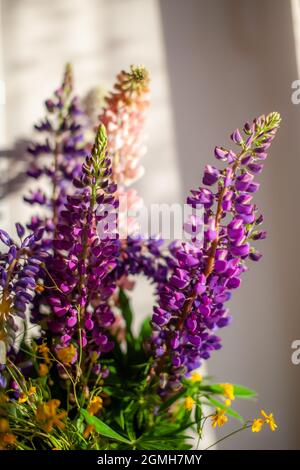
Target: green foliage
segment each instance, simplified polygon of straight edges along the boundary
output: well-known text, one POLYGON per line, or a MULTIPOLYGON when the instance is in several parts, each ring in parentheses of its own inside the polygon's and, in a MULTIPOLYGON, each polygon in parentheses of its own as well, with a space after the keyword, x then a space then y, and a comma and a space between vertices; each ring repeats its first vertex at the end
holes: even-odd
POLYGON ((119 442, 122 442, 128 444, 132 443, 130 441, 119 434, 98 418, 95 416, 91 416, 86 410, 82 409, 80 411, 84 417, 87 423, 93 426, 96 432, 103 436, 119 442))
MULTIPOLYGON (((158 377, 152 373, 152 362, 146 349, 151 331, 149 319, 144 320, 137 336, 133 334, 132 326, 133 316, 130 302, 124 291, 119 290, 119 306, 124 322, 114 334, 123 335, 124 341, 102 360, 102 366, 109 368, 109 375, 104 381, 101 376, 91 382, 89 370, 82 378, 74 377, 69 366, 61 363, 52 355, 33 342, 30 347, 22 344, 22 349, 31 360, 36 372, 28 382, 13 363, 7 365, 7 369, 19 387, 22 399, 16 399, 14 390, 10 390, 0 401, 0 420, 3 415, 9 422, 10 431, 16 438, 15 449, 97 449, 101 450, 116 449, 182 450, 192 448, 191 435, 198 435, 201 443, 205 425, 209 425, 210 420, 215 409, 223 410, 227 415, 244 423, 243 419, 225 400, 224 384, 211 383, 210 378, 192 377, 184 379, 180 388, 166 395, 158 393, 158 377), (50 420, 42 423, 40 410, 52 403, 57 405, 50 420), (47 363, 48 371, 45 376, 40 376, 39 369, 41 361, 47 363), (57 376, 57 367, 52 366, 59 362, 63 379, 57 376)), ((256 396, 254 391, 240 385, 232 385, 235 398, 250 399, 256 396)))

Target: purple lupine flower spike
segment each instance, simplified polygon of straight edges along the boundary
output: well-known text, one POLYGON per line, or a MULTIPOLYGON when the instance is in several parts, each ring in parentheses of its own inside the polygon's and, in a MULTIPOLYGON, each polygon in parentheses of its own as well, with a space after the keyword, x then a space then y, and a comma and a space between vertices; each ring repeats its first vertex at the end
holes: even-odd
MULTIPOLYGON (((6 253, 1 253, 0 264, 0 292, 1 296, 0 305, 0 339, 4 344, 6 351, 10 351, 15 344, 16 332, 22 335, 19 331, 19 325, 15 322, 16 316, 25 320, 25 313, 28 306, 34 297, 41 273, 40 268, 44 254, 39 251, 39 241, 42 235, 41 228, 26 237, 21 243, 17 243, 2 230, 0 232, 1 240, 10 247, 6 253)), ((16 224, 17 232, 20 238, 24 235, 24 227, 20 224, 16 224)))
POLYGON ((116 266, 119 247, 119 241, 109 230, 105 223, 107 210, 114 212, 118 205, 118 201, 112 196, 117 186, 110 181, 111 165, 106 153, 107 141, 105 127, 100 125, 91 155, 86 158, 82 168, 82 175, 80 180, 76 180, 76 186, 82 187, 67 197, 65 206, 60 215, 60 222, 57 227, 57 235, 54 241, 54 254, 47 264, 48 270, 57 288, 44 299, 51 306, 53 313, 49 318, 49 327, 52 332, 54 351, 71 343, 78 349, 83 348, 86 357, 93 353, 101 354, 114 348, 107 331, 114 321, 114 316, 106 300, 114 293, 115 283, 112 273, 116 266), (98 232, 100 223, 102 232, 98 232))
POLYGON ((241 147, 240 153, 236 155, 222 147, 216 147, 215 154, 217 160, 227 161, 227 167, 221 170, 208 165, 204 173, 203 184, 210 188, 202 187, 198 190, 193 190, 187 201, 194 208, 203 204, 205 226, 203 247, 200 249, 192 244, 183 243, 172 248, 173 266, 168 278, 168 282, 160 286, 158 306, 154 308, 152 323, 154 331, 152 340, 156 358, 155 371, 160 372, 165 371, 169 364, 169 385, 176 388, 181 377, 200 365, 202 359, 208 359, 212 351, 221 348, 220 338, 213 333, 216 329, 226 326, 230 321, 228 310, 224 305, 230 298, 232 291, 240 286, 242 273, 247 270, 245 262, 248 258, 257 261, 261 256, 252 245, 252 241, 265 238, 266 232, 258 232, 256 228, 263 220, 257 214, 257 208, 252 202, 253 193, 257 191, 259 185, 254 180, 254 175, 261 171, 265 154, 279 127, 280 117, 278 113, 272 113, 266 117, 262 116, 244 127, 246 136, 245 140, 237 129, 230 138, 241 147), (228 159, 230 153, 236 157, 228 159))
MULTIPOLYGON (((59 220, 59 214, 66 201, 66 196, 72 185, 73 178, 81 176, 81 168, 86 152, 86 147, 89 143, 85 138, 86 117, 81 109, 79 99, 73 94, 73 79, 71 66, 67 63, 62 84, 55 92, 53 99, 45 101, 47 116, 39 123, 34 126, 40 138, 29 146, 28 151, 32 158, 27 173, 31 177, 38 180, 44 175, 49 179, 52 187, 52 195, 47 195, 42 188, 35 189, 25 196, 24 200, 30 204, 36 204, 47 207, 51 212, 50 218, 40 222, 46 228, 48 233, 52 233, 52 239, 59 220)), ((32 224, 27 224, 29 229, 32 224)))

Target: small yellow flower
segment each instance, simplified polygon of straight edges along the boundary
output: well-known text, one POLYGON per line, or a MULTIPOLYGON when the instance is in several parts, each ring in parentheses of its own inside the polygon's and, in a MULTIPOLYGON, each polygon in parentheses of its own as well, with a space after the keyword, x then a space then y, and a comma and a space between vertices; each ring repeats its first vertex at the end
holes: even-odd
POLYGON ((42 363, 40 365, 39 363, 38 373, 40 377, 44 377, 48 374, 49 370, 48 366, 46 364, 42 363))
POLYGON ((0 393, 0 404, 3 404, 9 402, 9 398, 6 394, 2 393, 0 393))
POLYGON ((261 410, 261 415, 263 416, 265 424, 269 424, 271 431, 275 431, 278 426, 277 425, 274 418, 273 413, 270 413, 269 415, 263 410, 261 410))
POLYGON ((39 353, 44 354, 49 354, 49 349, 47 345, 45 344, 47 343, 42 343, 42 344, 38 346, 38 349, 39 353))
POLYGON ((77 351, 73 344, 70 344, 69 346, 61 348, 56 351, 57 359, 58 357, 59 361, 66 365, 70 365, 73 361, 76 355, 77 351))
POLYGON ((25 403, 28 399, 28 395, 26 393, 22 392, 19 397, 18 399, 18 403, 21 404, 25 403))
POLYGON ((7 419, 3 418, 0 417, 0 450, 5 450, 9 446, 13 445, 16 441, 16 436, 11 433, 9 423, 7 419))
POLYGON ((189 411, 192 410, 195 403, 195 400, 190 396, 189 396, 185 398, 184 405, 185 409, 189 411))
POLYGON ((0 418, 0 432, 1 434, 4 433, 8 432, 9 428, 9 424, 8 420, 4 418, 0 418))
POLYGON ((264 422, 263 420, 258 418, 259 419, 255 419, 253 420, 252 429, 251 427, 252 431, 253 432, 260 432, 263 426, 264 422))
POLYGON ((230 407, 231 405, 231 400, 229 399, 225 399, 224 403, 226 407, 230 407))
POLYGON ((31 386, 28 391, 28 395, 29 397, 34 395, 36 392, 36 388, 35 386, 31 386))
POLYGON ((2 442, 6 445, 11 445, 15 443, 16 441, 16 436, 11 433, 6 433, 2 438, 2 442))
POLYGON ((41 426, 44 431, 49 432, 53 431, 51 430, 56 426, 62 430, 65 426, 62 421, 67 415, 66 411, 57 412, 60 405, 60 401, 56 399, 52 399, 47 402, 41 404, 37 408, 35 414, 37 420, 41 426))
POLYGON ((217 408, 214 415, 212 417, 211 415, 212 427, 214 428, 217 426, 221 427, 222 426, 228 421, 228 417, 225 414, 225 410, 223 410, 219 408, 217 408))
POLYGON ((38 351, 43 357, 46 364, 49 364, 51 361, 49 355, 50 351, 46 343, 42 343, 42 344, 38 346, 38 351))
POLYGON ((91 424, 87 425, 83 433, 83 437, 86 439, 88 438, 93 431, 95 427, 94 425, 89 425, 91 424))
POLYGON ((233 400, 235 399, 234 392, 234 386, 232 384, 228 383, 224 383, 219 385, 223 388, 223 393, 226 398, 232 401, 233 400))
POLYGON ((256 418, 253 420, 252 427, 252 432, 260 432, 262 428, 265 424, 268 424, 271 430, 271 431, 275 431, 277 427, 277 425, 274 418, 273 413, 268 414, 263 410, 261 410, 261 414, 263 418, 256 418))
POLYGON ((192 373, 190 379, 193 383, 201 382, 203 379, 202 375, 199 372, 195 371, 193 372, 192 373))
POLYGON ((90 402, 89 406, 88 406, 87 410, 89 414, 93 415, 97 413, 102 409, 103 405, 103 401, 101 397, 99 396, 95 396, 90 402))
POLYGON ((45 289, 43 285, 41 284, 37 284, 35 288, 35 291, 38 293, 42 293, 45 289))
POLYGON ((20 395, 18 399, 18 403, 23 404, 21 403, 25 403, 28 399, 29 397, 33 396, 36 392, 36 387, 32 386, 31 386, 26 394, 25 392, 20 393, 20 395))

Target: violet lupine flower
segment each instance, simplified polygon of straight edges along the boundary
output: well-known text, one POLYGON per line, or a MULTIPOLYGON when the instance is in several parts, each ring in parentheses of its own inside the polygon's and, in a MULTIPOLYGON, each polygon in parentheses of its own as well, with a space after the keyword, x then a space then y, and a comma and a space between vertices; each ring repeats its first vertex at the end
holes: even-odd
MULTIPOLYGON (((172 267, 167 283, 159 287, 159 303, 154 309, 152 324, 154 329, 153 344, 156 360, 156 371, 161 372, 166 369, 166 364, 170 364, 168 382, 170 386, 177 387, 180 378, 199 366, 202 360, 208 359, 212 351, 221 348, 220 338, 215 335, 215 329, 226 326, 230 321, 228 310, 224 304, 230 299, 232 291, 240 286, 242 273, 247 270, 246 263, 247 259, 257 260, 261 257, 251 242, 265 238, 265 232, 259 231, 259 226, 262 222, 262 216, 258 216, 256 206, 252 201, 253 194, 258 190, 259 184, 253 179, 261 170, 269 147, 275 136, 280 122, 279 113, 271 113, 267 117, 262 116, 254 120, 252 124, 246 123, 244 127, 244 135, 237 129, 230 138, 241 148, 238 154, 218 146, 215 150, 215 157, 228 165, 222 170, 209 165, 205 168, 202 188, 192 191, 186 202, 194 208, 203 204, 205 226, 203 247, 199 249, 196 243, 173 245, 169 248, 173 256, 172 267)), ((161 384, 166 383, 165 375, 161 373, 161 384)))
POLYGON ((19 328, 15 320, 16 316, 25 321, 25 313, 28 306, 32 300, 35 294, 37 289, 42 288, 39 284, 39 279, 41 275, 41 265, 43 261, 43 253, 37 250, 38 243, 43 235, 43 229, 40 228, 24 238, 25 230, 21 224, 17 223, 16 228, 17 233, 20 240, 17 244, 4 230, 0 230, 0 239, 7 247, 7 251, 1 254, 0 261, 0 340, 3 343, 5 352, 9 352, 15 342, 16 332, 19 332, 19 328))
POLYGON ((114 321, 114 316, 107 301, 114 291, 115 287, 113 276, 109 275, 115 269, 119 246, 119 240, 109 232, 110 228, 103 222, 101 235, 98 224, 108 217, 107 208, 116 209, 118 204, 113 194, 116 189, 116 185, 110 181, 111 175, 111 164, 106 152, 107 142, 105 127, 101 125, 98 130, 96 140, 91 155, 87 157, 82 168, 82 176, 74 180, 74 184, 77 190, 73 195, 67 197, 65 207, 60 214, 60 219, 57 229, 57 236, 54 242, 54 256, 47 261, 47 268, 56 288, 45 297, 46 304, 50 305, 53 314, 50 315, 48 324, 54 339, 54 350, 67 346, 72 342, 78 349, 81 345, 85 353, 86 358, 89 354, 107 352, 113 348, 113 344, 110 340, 107 331, 114 321))
POLYGON ((132 284, 132 281, 129 280, 131 276, 142 274, 157 286, 166 281, 168 272, 168 257, 163 253, 162 246, 164 241, 160 239, 145 239, 141 237, 128 237, 120 246, 120 255, 118 259, 118 265, 115 274, 118 286, 125 287, 127 283, 132 284))
POLYGON ((41 140, 31 144, 28 150, 32 157, 27 173, 31 177, 35 179, 45 176, 50 179, 52 188, 52 195, 47 195, 42 188, 37 188, 24 197, 25 201, 31 204, 36 204, 48 207, 52 210, 52 217, 42 222, 48 232, 54 231, 58 221, 59 213, 65 202, 67 193, 74 178, 80 175, 82 164, 86 153, 85 148, 87 144, 84 137, 85 116, 80 107, 79 99, 73 93, 73 82, 71 66, 67 64, 61 87, 55 91, 53 99, 48 99, 45 103, 47 115, 40 123, 34 126, 35 130, 41 135, 41 140))

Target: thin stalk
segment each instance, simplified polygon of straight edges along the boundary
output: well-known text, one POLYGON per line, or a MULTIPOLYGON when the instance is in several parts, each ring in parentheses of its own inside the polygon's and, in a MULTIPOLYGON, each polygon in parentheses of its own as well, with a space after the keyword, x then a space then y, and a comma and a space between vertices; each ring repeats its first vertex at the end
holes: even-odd
POLYGON ((245 425, 238 429, 230 433, 222 438, 221 438, 203 450, 208 450, 221 442, 234 435, 242 431, 251 427, 251 424, 245 424, 245 425))

